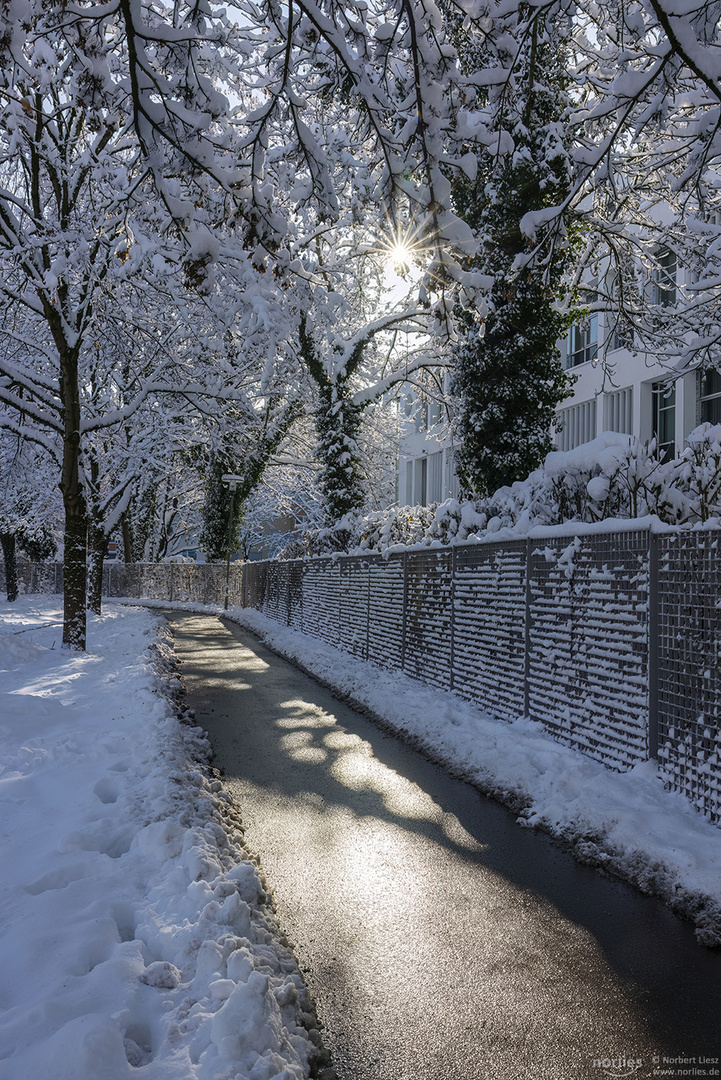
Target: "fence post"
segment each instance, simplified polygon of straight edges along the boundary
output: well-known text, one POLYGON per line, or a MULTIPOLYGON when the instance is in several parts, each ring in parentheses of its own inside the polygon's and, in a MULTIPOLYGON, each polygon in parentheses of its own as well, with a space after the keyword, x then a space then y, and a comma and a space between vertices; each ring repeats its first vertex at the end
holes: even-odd
POLYGON ((647 615, 648 619, 648 751, 650 759, 658 759, 659 730, 658 686, 659 676, 659 564, 658 548, 659 538, 653 531, 649 531, 647 615))
POLYGON ((450 566, 451 572, 450 595, 450 666, 449 679, 450 689, 453 690, 455 681, 454 675, 455 661, 455 589, 457 565, 457 549, 454 545, 451 549, 451 555, 450 566))
POLYGON ((306 566, 305 559, 301 559, 300 562, 299 587, 300 591, 300 621, 299 630, 304 633, 305 623, 305 589, 304 585, 305 581, 306 566))
POLYGON ((367 594, 367 607, 366 630, 366 636, 365 659, 369 661, 370 653, 370 581, 371 577, 370 572, 371 560, 369 558, 366 564, 367 594))
POLYGON ((402 617, 402 638, 401 661, 401 670, 405 670, 407 634, 407 613, 408 591, 408 552, 404 552, 402 556, 403 560, 403 594, 402 617))
POLYGON ((525 606, 524 629, 524 715, 530 718, 530 680, 531 658, 531 603, 532 599, 531 578, 531 563, 532 541, 527 538, 526 543, 525 576, 525 606))
POLYGON ((169 582, 168 588, 169 594, 169 601, 172 603, 174 599, 174 564, 168 564, 169 582))
POLYGON ((338 570, 337 624, 336 637, 339 647, 343 649, 341 634, 341 629, 343 625, 343 563, 339 557, 336 563, 331 562, 331 575, 329 578, 329 584, 332 584, 332 572, 337 564, 338 570))

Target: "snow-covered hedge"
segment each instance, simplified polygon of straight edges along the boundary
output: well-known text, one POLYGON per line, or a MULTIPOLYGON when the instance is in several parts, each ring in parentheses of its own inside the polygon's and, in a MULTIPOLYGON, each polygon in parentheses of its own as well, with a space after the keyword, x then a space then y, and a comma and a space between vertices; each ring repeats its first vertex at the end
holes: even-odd
POLYGON ((347 515, 333 528, 310 530, 280 551, 283 559, 341 551, 354 553, 394 551, 405 547, 427 546, 526 535, 533 527, 578 522, 587 523, 652 516, 669 525, 697 524, 721 518, 721 426, 704 423, 690 434, 679 457, 664 462, 656 452, 655 441, 646 442, 621 434, 606 431, 593 440, 567 452, 555 451, 548 454, 543 466, 526 479, 500 489, 490 497, 462 503, 452 498, 436 506, 395 508, 366 515, 347 515))

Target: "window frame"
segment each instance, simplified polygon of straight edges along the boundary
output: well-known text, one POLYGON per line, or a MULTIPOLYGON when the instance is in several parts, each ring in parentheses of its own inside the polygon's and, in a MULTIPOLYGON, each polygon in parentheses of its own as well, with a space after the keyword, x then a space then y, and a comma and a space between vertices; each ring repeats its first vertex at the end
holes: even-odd
POLYGON ((662 460, 668 460, 676 455, 676 439, 675 435, 677 398, 675 381, 662 380, 653 382, 651 386, 652 416, 652 435, 656 440, 657 453, 662 460), (672 413, 671 428, 673 432, 673 438, 662 442, 660 438, 662 424, 661 413, 672 413), (660 404, 664 398, 670 403, 664 405, 660 404))
POLYGON ((714 368, 709 368, 703 371, 699 371, 698 382, 698 419, 699 423, 708 422, 712 424, 716 424, 721 423, 721 409, 719 419, 715 420, 708 416, 704 417, 704 406, 706 403, 717 402, 721 403, 721 371, 714 368), (703 384, 709 373, 716 376, 719 380, 719 389, 711 393, 703 394, 703 384))
POLYGON ((667 308, 674 307, 677 302, 677 289, 678 259, 675 251, 671 248, 665 248, 657 252, 656 259, 657 266, 653 271, 653 281, 652 302, 656 307, 667 308))
POLYGON ((597 313, 593 313, 585 318, 574 323, 569 327, 566 338, 566 369, 572 369, 578 367, 585 363, 594 362, 598 359, 599 337, 599 319, 597 313), (577 336, 578 340, 574 349, 574 340, 577 336))

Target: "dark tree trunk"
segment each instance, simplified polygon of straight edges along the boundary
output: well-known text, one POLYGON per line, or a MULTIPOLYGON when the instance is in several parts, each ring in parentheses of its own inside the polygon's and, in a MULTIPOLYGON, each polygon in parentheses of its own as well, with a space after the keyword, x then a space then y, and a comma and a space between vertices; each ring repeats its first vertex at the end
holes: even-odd
POLYGON ((121 522, 123 545, 124 563, 133 563, 132 541, 130 525, 126 511, 122 516, 121 522))
POLYGON ((65 528, 64 537, 65 543, 63 572, 64 592, 64 607, 63 646, 83 652, 86 646, 87 532, 87 523, 83 495, 68 498, 63 491, 65 506, 65 528))
POLYGON ((98 616, 102 614, 102 588, 104 560, 107 550, 108 537, 102 528, 92 524, 89 530, 89 559, 88 582, 88 599, 87 603, 88 609, 98 616))
POLYGON ((10 533, 0 533, 0 541, 2 549, 5 568, 6 590, 7 602, 13 602, 17 599, 18 593, 17 565, 16 556, 16 542, 15 535, 10 533))
POLYGON ((78 356, 75 350, 63 349, 60 356, 64 430, 63 443, 63 460, 60 487, 63 498, 65 518, 63 646, 83 652, 86 647, 87 535, 87 513, 80 473, 80 427, 81 415, 78 379, 78 356))

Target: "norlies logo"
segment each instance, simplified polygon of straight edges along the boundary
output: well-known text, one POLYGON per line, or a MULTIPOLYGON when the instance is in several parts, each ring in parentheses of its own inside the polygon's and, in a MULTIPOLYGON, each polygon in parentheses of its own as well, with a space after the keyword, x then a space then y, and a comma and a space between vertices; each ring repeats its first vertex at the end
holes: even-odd
POLYGON ((592 1067, 603 1071, 606 1076, 619 1080, 623 1078, 631 1077, 643 1064, 643 1060, 622 1055, 621 1056, 610 1058, 598 1058, 593 1060, 592 1067))

